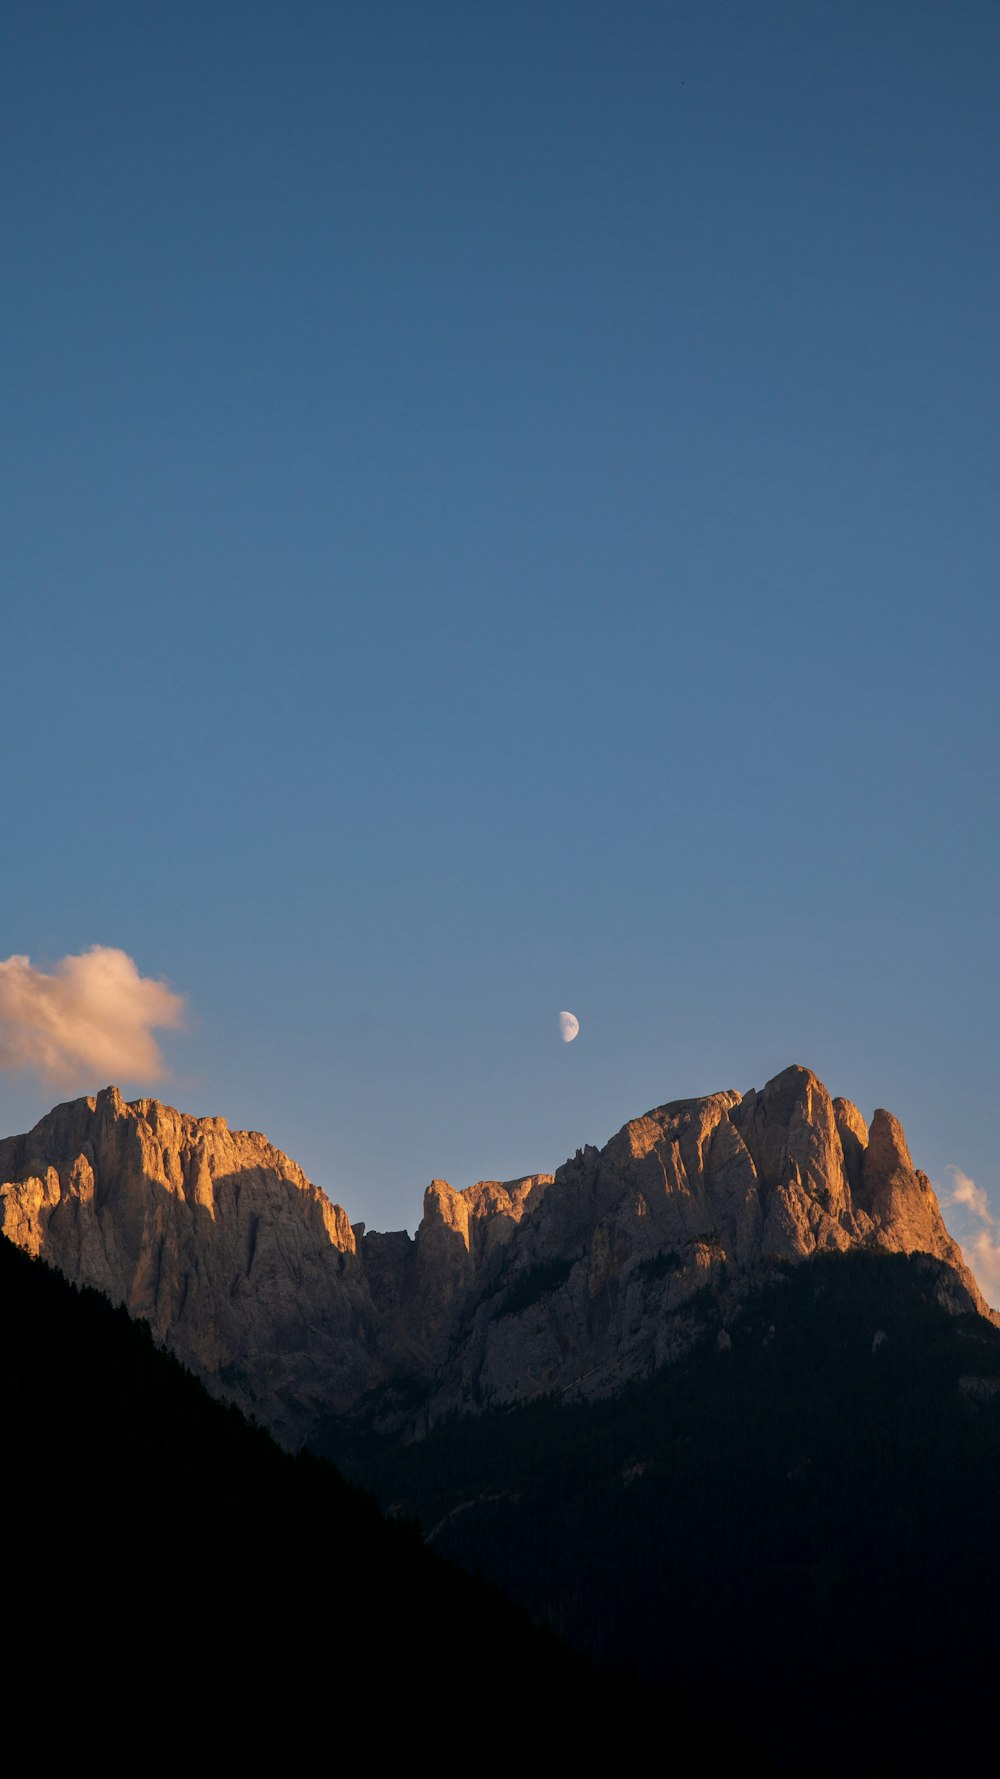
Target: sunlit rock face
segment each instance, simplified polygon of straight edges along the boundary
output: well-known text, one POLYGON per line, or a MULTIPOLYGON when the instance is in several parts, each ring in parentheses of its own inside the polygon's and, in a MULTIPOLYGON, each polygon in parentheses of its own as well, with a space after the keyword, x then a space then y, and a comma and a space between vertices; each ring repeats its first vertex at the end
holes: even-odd
POLYGON ((706 1284, 733 1304, 774 1265, 862 1245, 929 1254, 947 1263, 947 1307, 989 1313, 956 1245, 946 1231, 930 1182, 913 1168, 899 1124, 882 1110, 875 1113, 870 1136, 858 1109, 831 1096, 812 1071, 793 1065, 757 1092, 728 1092, 665 1105, 626 1125, 602 1150, 585 1149, 563 1167, 497 1262, 482 1269, 476 1301, 466 1306, 466 1333, 440 1376, 431 1415, 446 1413, 468 1399, 505 1401, 548 1390, 582 1397, 610 1393, 676 1355, 691 1337, 690 1305, 706 1284))
POLYGON ((455 1190, 441 1179, 428 1186, 418 1234, 366 1232, 258 1133, 230 1132, 223 1119, 193 1119, 150 1100, 126 1105, 114 1089, 57 1108, 29 1134, 0 1143, 0 1203, 5 1234, 82 1283, 96 1285, 150 1323, 156 1335, 219 1390, 251 1409, 289 1442, 304 1436, 317 1412, 373 1401, 382 1424, 415 1432, 444 1415, 554 1390, 570 1397, 608 1394, 682 1352, 697 1332, 697 1296, 706 1285, 737 1314, 741 1295, 777 1264, 862 1245, 930 1254, 950 1268, 938 1293, 951 1309, 987 1309, 943 1222, 931 1184, 913 1166, 901 1128, 886 1111, 875 1112, 870 1131, 855 1106, 832 1097, 813 1073, 796 1065, 745 1096, 731 1091, 665 1105, 627 1124, 601 1151, 587 1146, 555 1173, 455 1190))
POLYGON ((375 1379, 363 1332, 372 1312, 348 1217, 259 1133, 230 1131, 222 1118, 192 1118, 150 1099, 126 1105, 113 1087, 96 1096, 59 1106, 26 1135, 0 1142, 0 1206, 5 1234, 32 1253, 40 1254, 77 1283, 95 1286, 148 1322, 156 1336, 199 1374, 292 1440, 313 1399, 347 1404, 375 1379))

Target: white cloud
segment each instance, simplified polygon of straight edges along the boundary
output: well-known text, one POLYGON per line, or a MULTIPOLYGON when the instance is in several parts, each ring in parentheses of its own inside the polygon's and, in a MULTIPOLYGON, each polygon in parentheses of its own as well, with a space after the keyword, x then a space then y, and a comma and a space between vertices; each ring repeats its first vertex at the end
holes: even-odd
POLYGON ((994 1307, 1000 1308, 1000 1240, 988 1230, 983 1229, 962 1247, 962 1251, 987 1301, 994 1307))
POLYGON ((957 1211, 958 1236, 964 1257, 987 1300, 995 1307, 1000 1307, 1000 1220, 993 1214, 988 1194, 957 1166, 951 1165, 945 1170, 952 1178, 952 1186, 941 1195, 945 1206, 957 1211))
POLYGON ((96 945, 79 955, 67 955, 48 973, 33 966, 28 957, 16 955, 0 962, 0 1069, 29 1068, 60 1086, 100 1086, 120 1080, 152 1079, 165 1074, 165 1065, 153 1029, 178 1029, 183 1023, 186 1002, 164 982, 141 976, 133 959, 118 948, 96 945))
POLYGON ((972 1179, 955 1166, 950 1166, 946 1171, 953 1176, 953 1184, 950 1196, 950 1203, 967 1206, 982 1222, 992 1225, 994 1221, 990 1209, 988 1196, 983 1188, 977 1186, 972 1179))

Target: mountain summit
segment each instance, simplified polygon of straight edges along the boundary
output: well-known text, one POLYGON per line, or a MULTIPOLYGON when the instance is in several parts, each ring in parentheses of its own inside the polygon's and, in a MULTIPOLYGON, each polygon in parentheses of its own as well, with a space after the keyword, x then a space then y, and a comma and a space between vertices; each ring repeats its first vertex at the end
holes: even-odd
POLYGON ((630 1122, 601 1150, 587 1146, 556 1172, 508 1182, 484 1181, 458 1192, 441 1179, 428 1186, 418 1234, 366 1232, 259 1133, 230 1131, 224 1119, 188 1117, 151 1099, 125 1103, 115 1088, 57 1107, 28 1134, 0 1141, 0 1218, 9 1239, 125 1306, 216 1390, 254 1412, 289 1442, 303 1438, 319 1413, 351 1409, 365 1398, 382 1424, 420 1430, 448 1413, 555 1391, 575 1398, 608 1395, 686 1351, 694 1335, 699 1294, 707 1287, 735 1318, 746 1291, 782 1264, 858 1247, 929 1255, 935 1262, 931 1287, 946 1307, 991 1315, 944 1224, 931 1183, 912 1163, 901 1127, 888 1111, 876 1110, 870 1129, 854 1104, 832 1097, 811 1070, 793 1065, 758 1090, 670 1102, 630 1122))

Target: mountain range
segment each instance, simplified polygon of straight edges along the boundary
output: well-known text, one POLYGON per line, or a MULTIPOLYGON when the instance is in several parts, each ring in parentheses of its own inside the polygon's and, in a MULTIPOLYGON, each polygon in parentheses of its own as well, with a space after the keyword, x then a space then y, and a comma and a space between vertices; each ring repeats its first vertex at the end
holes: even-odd
POLYGON ((913 1165, 901 1127, 888 1111, 877 1109, 869 1127, 855 1105, 832 1096, 809 1069, 792 1065, 758 1091, 721 1093, 665 1104, 628 1123, 601 1149, 588 1145, 556 1171, 507 1182, 481 1181, 458 1192, 441 1179, 427 1186, 417 1234, 366 1231, 259 1133, 230 1131, 223 1118, 195 1118, 148 1099, 125 1103, 115 1088, 58 1106, 26 1134, 0 1141, 0 1212, 4 1234, 78 1283, 96 1287, 149 1324, 156 1338, 216 1391, 262 1420, 286 1445, 297 1446, 328 1414, 364 1413, 375 1427, 410 1436, 451 1416, 554 1393, 564 1400, 599 1400, 651 1375, 688 1351, 700 1332, 706 1292, 738 1318, 742 1299, 781 1266, 857 1249, 927 1255, 938 1261, 934 1290, 950 1309, 992 1316, 943 1221, 931 1183, 913 1165))
MULTIPOLYGON (((870 1121, 796 1065, 757 1090, 668 1103, 625 1125, 602 1149, 586 1146, 554 1174, 427 1189, 417 1234, 366 1232, 264 1137, 108 1090, 55 1108, 29 1133, 0 1142, 2 1392, 10 1527, 33 1553, 13 1606, 30 1648, 43 1647, 54 1602, 74 1643, 93 1640, 125 1703, 144 1697, 151 1656, 140 1625, 212 1670, 216 1732, 232 1741, 228 1700, 245 1697, 251 1664, 263 1664, 269 1700, 306 1696, 302 1625, 319 1626, 337 1701, 391 1697, 390 1724, 366 1732, 399 1751, 438 1719, 474 1743, 498 1701, 530 1684, 548 1758, 600 1748, 614 1761, 641 1724, 686 1765, 706 1754, 797 1773, 872 1773, 982 1762, 992 1749, 999 1567, 992 1533, 1000 1458, 1000 1333, 891 1114, 879 1109, 870 1121), (439 1554, 493 1584, 531 1616, 519 1618, 499 1593, 468 1591, 439 1554), (202 1387, 271 1428, 293 1458, 202 1387), (375 1495, 390 1525, 324 1459, 375 1495)), ((286 1748, 289 1712, 271 1706, 240 1723, 240 1747, 286 1748)), ((520 1745, 520 1715, 500 1712, 509 1754, 520 1745)))

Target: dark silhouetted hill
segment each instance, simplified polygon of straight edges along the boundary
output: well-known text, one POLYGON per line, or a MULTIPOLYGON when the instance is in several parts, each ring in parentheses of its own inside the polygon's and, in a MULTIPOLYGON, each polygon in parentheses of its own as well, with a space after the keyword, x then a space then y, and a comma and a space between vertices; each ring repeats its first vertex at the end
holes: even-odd
POLYGON ((666 1711, 683 1746, 702 1729, 679 1697, 588 1666, 552 1635, 539 1631, 493 1587, 468 1578, 428 1548, 413 1525, 384 1519, 371 1496, 348 1483, 323 1458, 286 1453, 155 1346, 148 1329, 90 1289, 78 1289, 6 1241, 0 1241, 0 1428, 3 1450, 6 1712, 29 1731, 32 1759, 61 1750, 141 1767, 200 1760, 340 1758, 346 1747, 374 1762, 403 1754, 432 1763, 469 1757, 480 1742, 494 1759, 618 1748, 623 1721, 652 1723, 666 1711))
POLYGON ((943 1263, 929 1258, 853 1251, 790 1267, 753 1297, 704 1292, 700 1336, 692 1352, 645 1383, 600 1403, 568 1403, 550 1399, 452 1422, 409 1446, 359 1433, 348 1421, 330 1422, 324 1439, 384 1501, 417 1516, 436 1548, 497 1582, 593 1658, 626 1661, 651 1685, 670 1677, 709 1711, 735 1721, 791 1768, 828 1766, 837 1773, 925 1771, 992 1761, 1000 1636, 998 1630, 1000 1463, 1000 1332, 978 1315, 948 1313, 940 1303, 943 1263))

